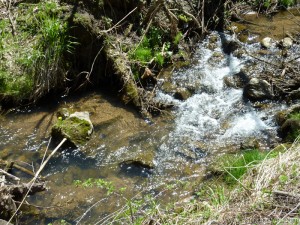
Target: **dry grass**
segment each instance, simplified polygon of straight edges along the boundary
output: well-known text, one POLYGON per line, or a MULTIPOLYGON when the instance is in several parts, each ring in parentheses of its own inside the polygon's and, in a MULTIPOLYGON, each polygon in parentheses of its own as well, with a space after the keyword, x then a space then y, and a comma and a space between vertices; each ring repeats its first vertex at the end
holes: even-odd
POLYGON ((279 154, 278 157, 265 160, 254 168, 249 170, 242 182, 243 186, 247 187, 247 191, 243 188, 236 188, 232 193, 229 204, 227 209, 220 213, 220 217, 219 221, 223 224, 299 224, 300 208, 300 147, 299 136, 292 146, 283 153, 279 154))

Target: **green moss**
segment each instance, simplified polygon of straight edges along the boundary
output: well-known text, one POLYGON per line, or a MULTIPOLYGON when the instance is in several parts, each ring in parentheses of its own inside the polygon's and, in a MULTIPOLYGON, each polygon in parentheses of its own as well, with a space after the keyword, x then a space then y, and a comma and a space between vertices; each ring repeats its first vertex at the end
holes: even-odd
POLYGON ((136 85, 132 82, 127 82, 129 83, 125 84, 125 91, 127 99, 124 99, 125 103, 127 103, 131 101, 135 104, 133 105, 139 106, 139 96, 138 91, 136 85))
POLYGON ((143 63, 149 63, 152 58, 152 53, 151 49, 147 48, 148 47, 144 47, 140 46, 142 47, 138 47, 134 53, 134 59, 135 59, 143 63))
POLYGON ((89 133, 91 129, 91 125, 88 121, 74 117, 69 117, 65 120, 59 119, 52 129, 52 134, 59 137, 60 136, 66 137, 68 140, 76 145, 84 145, 89 138, 90 138, 90 134, 89 133))
MULTIPOLYGON (((289 131, 285 139, 285 141, 292 142, 300 135, 300 130, 298 126, 291 126, 289 131)), ((299 109, 297 109, 294 111, 290 114, 289 114, 287 119, 296 120, 300 122, 300 114, 299 109)))

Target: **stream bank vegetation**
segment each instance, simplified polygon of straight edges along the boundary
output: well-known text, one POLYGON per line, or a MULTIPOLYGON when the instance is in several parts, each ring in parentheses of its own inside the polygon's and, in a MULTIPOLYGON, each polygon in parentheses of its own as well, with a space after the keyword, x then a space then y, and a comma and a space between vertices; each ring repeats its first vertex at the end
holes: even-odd
MULTIPOLYGON (((228 23, 234 7, 228 8, 232 1, 165 1, 161 0, 147 1, 103 1, 56 1, 21 2, 2 1, 0 28, 0 89, 1 105, 7 102, 24 103, 37 101, 51 92, 95 86, 108 84, 120 94, 124 103, 133 105, 145 114, 149 112, 156 113, 167 106, 155 101, 155 91, 157 87, 157 78, 163 68, 179 61, 188 62, 193 50, 193 45, 210 29, 219 29, 228 23)), ((188 202, 182 202, 179 207, 164 207, 159 204, 156 196, 145 199, 137 198, 130 200, 116 213, 107 217, 103 223, 146 224, 178 224, 215 223, 225 224, 262 223, 277 224, 284 223, 295 224, 299 223, 299 164, 299 141, 297 138, 293 145, 282 152, 272 151, 266 154, 256 150, 228 159, 214 177, 195 189, 195 196, 188 202)), ((250 1, 250 6, 260 11, 273 12, 279 7, 291 6, 292 1, 250 1)), ((103 180, 75 181, 78 186, 90 187, 94 185, 106 189, 108 194, 115 192, 112 184, 103 180)), ((273 83, 280 95, 288 96, 299 83, 286 86, 279 77, 273 77, 273 83)), ((278 66, 281 75, 286 75, 290 70, 293 75, 300 68, 290 66, 289 61, 278 66)))
POLYGON ((102 0, 96 1, 70 1, 42 0, 33 2, 5 0, 1 2, 0 45, 0 94, 2 107, 6 107, 35 102, 52 93, 56 93, 62 95, 70 92, 100 87, 108 87, 126 104, 131 104, 144 113, 157 113, 169 106, 158 102, 155 98, 155 94, 158 84, 157 80, 163 68, 182 63, 186 65, 189 63, 195 43, 205 36, 208 31, 214 29, 223 30, 236 15, 252 8, 258 11, 273 12, 282 7, 288 7, 298 2, 292 0, 260 1, 202 1, 198 0, 190 1, 166 1, 162 0, 144 1, 127 1, 123 2, 102 0))
POLYGON ((62 7, 55 1, 40 1, 36 4, 28 4, 25 2, 2 1, 2 5, 1 9, 2 13, 0 27, 1 32, 0 51, 1 62, 0 65, 0 88, 1 102, 12 104, 28 103, 39 99, 47 94, 54 89, 60 89, 64 87, 67 71, 64 54, 67 52, 71 53, 75 43, 68 34, 68 24, 61 18, 62 14, 62 7))
POLYGON ((99 222, 99 224, 113 224, 117 223, 124 224, 289 224, 294 225, 299 224, 300 208, 300 197, 299 193, 300 183, 300 143, 298 137, 293 144, 288 147, 285 145, 281 145, 267 153, 256 150, 248 150, 237 156, 229 156, 220 160, 217 165, 218 169, 212 169, 213 176, 209 176, 200 186, 196 187, 194 194, 191 198, 165 206, 160 204, 158 200, 159 195, 146 198, 140 198, 137 196, 131 200, 119 210, 99 222))

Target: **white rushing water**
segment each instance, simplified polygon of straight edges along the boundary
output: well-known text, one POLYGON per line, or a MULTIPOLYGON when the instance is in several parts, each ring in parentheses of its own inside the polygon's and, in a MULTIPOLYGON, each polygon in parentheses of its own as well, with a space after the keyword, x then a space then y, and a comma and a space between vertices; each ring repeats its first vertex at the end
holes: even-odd
MULTIPOLYGON (((177 166, 170 161, 181 161, 184 159, 195 162, 200 162, 204 156, 230 148, 234 148, 238 149, 242 143, 246 143, 254 139, 262 143, 266 143, 275 136, 276 126, 271 115, 272 107, 266 110, 254 109, 251 103, 244 99, 242 89, 227 87, 224 83, 224 77, 231 76, 239 72, 245 66, 245 62, 250 59, 245 56, 239 59, 230 55, 224 54, 221 48, 221 41, 219 36, 215 47, 212 51, 207 48, 208 42, 204 42, 199 48, 195 56, 197 60, 195 64, 189 68, 175 72, 172 82, 178 86, 194 88, 195 94, 185 101, 173 100, 173 104, 177 105, 175 124, 174 130, 166 137, 164 137, 164 143, 160 146, 156 160, 158 167, 169 168, 177 166)), ((168 102, 172 102, 172 96, 160 93, 157 98, 164 99, 168 102)), ((248 46, 249 49, 254 47, 248 46)))

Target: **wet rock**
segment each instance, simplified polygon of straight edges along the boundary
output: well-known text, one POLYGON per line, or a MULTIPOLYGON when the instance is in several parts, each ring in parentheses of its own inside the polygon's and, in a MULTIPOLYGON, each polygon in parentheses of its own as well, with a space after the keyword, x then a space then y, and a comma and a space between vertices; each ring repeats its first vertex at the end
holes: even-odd
POLYGON ((238 73, 233 75, 227 76, 224 77, 224 82, 226 86, 234 88, 242 88, 249 82, 249 78, 248 77, 245 73, 241 71, 241 72, 238 73))
POLYGON ((93 131, 93 126, 90 120, 88 112, 75 112, 65 119, 62 119, 62 117, 59 117, 57 122, 52 128, 52 136, 55 138, 60 138, 58 139, 66 138, 73 144, 78 147, 83 145, 89 140, 91 135, 93 131))
POLYGON ((122 172, 129 176, 134 176, 149 177, 152 173, 153 166, 151 165, 145 164, 144 162, 137 160, 127 160, 129 161, 125 161, 120 164, 121 172, 122 172))
POLYGON ((286 37, 280 41, 279 46, 279 47, 287 49, 292 47, 293 43, 293 41, 290 37, 286 37))
POLYGON ((240 45, 238 42, 234 41, 224 41, 222 44, 223 50, 225 54, 230 54, 234 52, 235 50, 239 49, 240 45))
POLYGON ((298 137, 300 133, 300 119, 296 119, 290 118, 292 119, 287 119, 280 128, 278 132, 281 137, 282 137, 284 141, 294 141, 294 139, 298 137))
POLYGON ((245 141, 241 143, 240 148, 242 150, 257 149, 261 148, 260 147, 260 144, 258 140, 254 138, 254 139, 245 140, 245 141))
POLYGON ((288 99, 293 100, 300 99, 300 88, 299 88, 295 90, 293 90, 291 91, 288 96, 288 99))
POLYGON ((189 96, 190 98, 192 94, 191 93, 188 89, 184 88, 178 88, 174 94, 174 98, 180 100, 185 100, 189 98, 189 96))
POLYGON ((171 94, 169 93, 175 93, 176 91, 176 87, 177 89, 176 85, 175 85, 172 83, 168 81, 165 81, 162 86, 161 89, 163 92, 167 93, 171 94))
POLYGON ((222 62, 223 58, 224 60, 224 55, 220 52, 214 52, 212 56, 208 59, 208 63, 211 65, 215 65, 221 62, 222 62))
POLYGON ((213 50, 217 48, 218 46, 217 42, 218 42, 219 37, 217 35, 213 34, 211 35, 210 35, 208 43, 206 47, 211 50, 213 50))
POLYGON ((233 56, 237 58, 241 58, 247 54, 246 50, 244 49, 240 48, 236 50, 232 53, 233 56))
POLYGON ((250 100, 254 101, 261 100, 272 99, 273 97, 272 89, 270 84, 265 80, 261 80, 257 78, 252 78, 246 86, 245 86, 243 95, 250 100))
POLYGON ((267 49, 271 47, 273 42, 273 41, 270 37, 266 37, 261 40, 261 44, 262 48, 267 48, 267 49))

